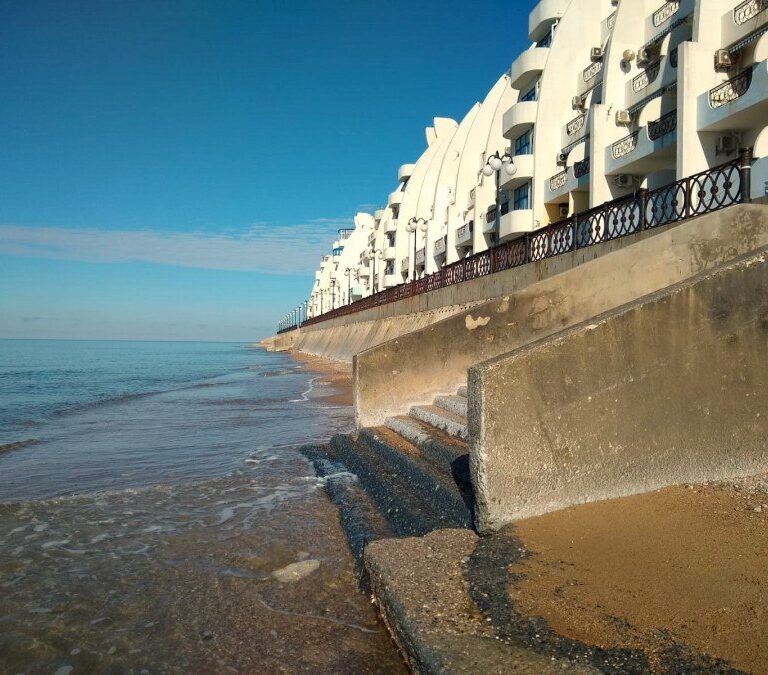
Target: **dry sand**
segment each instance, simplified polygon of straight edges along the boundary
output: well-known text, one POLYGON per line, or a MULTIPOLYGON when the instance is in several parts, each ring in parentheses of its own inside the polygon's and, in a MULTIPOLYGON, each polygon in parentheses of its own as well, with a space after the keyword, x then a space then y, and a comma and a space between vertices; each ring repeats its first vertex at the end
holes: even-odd
POLYGON ((510 572, 521 575, 508 591, 518 610, 530 616, 542 616, 558 634, 592 645, 642 649, 652 661, 663 649, 681 643, 746 671, 768 673, 768 507, 767 480, 759 478, 728 484, 676 487, 652 493, 580 506, 515 523, 512 531, 533 555, 510 568, 510 572))

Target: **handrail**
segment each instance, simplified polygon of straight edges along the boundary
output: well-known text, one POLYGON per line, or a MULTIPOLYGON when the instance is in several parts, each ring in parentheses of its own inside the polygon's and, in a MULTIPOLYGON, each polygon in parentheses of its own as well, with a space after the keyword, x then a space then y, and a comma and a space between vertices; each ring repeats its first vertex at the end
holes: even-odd
POLYGON ((438 272, 382 291, 304 321, 300 326, 308 326, 412 297, 448 286, 616 239, 643 231, 679 222, 685 219, 713 212, 735 204, 748 202, 750 197, 749 175, 752 156, 750 151, 745 151, 740 158, 653 190, 640 189, 634 193, 572 216, 511 241, 506 242, 443 267, 438 272))

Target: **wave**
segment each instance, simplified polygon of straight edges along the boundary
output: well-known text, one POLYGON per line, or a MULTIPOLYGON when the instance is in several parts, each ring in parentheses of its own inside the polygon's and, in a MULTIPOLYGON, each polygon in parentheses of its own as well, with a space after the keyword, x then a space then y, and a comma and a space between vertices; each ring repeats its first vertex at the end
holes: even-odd
POLYGON ((13 442, 5 444, 0 444, 0 454, 27 447, 40 443, 39 439, 25 439, 25 440, 13 442))

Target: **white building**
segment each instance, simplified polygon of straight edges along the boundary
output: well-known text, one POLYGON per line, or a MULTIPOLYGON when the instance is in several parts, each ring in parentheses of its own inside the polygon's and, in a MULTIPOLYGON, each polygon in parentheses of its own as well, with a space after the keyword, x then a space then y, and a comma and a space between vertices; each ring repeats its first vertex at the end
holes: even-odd
POLYGON ((427 148, 415 163, 402 165, 385 207, 373 215, 357 214, 354 230, 334 244, 331 255, 323 258, 309 302, 308 316, 313 317, 379 291, 433 273, 448 264, 641 189, 653 190, 732 160, 744 149, 752 149, 751 198, 765 200, 768 186, 768 0, 540 0, 529 16, 530 47, 518 56, 481 103, 474 104, 460 122, 438 117, 426 131, 427 148))

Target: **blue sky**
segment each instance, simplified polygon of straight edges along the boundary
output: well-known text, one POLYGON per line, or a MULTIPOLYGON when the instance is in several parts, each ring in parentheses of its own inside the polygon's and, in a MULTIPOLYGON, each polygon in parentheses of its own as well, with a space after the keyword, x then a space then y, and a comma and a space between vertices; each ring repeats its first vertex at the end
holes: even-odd
POLYGON ((0 333, 1 337, 253 340, 270 334, 277 320, 308 294, 316 263, 329 247, 336 229, 349 225, 354 212, 378 208, 395 185, 398 165, 415 160, 425 148, 424 129, 435 115, 459 118, 481 98, 526 43, 527 16, 534 0, 345 2, 198 0, 63 1, 5 0, 0 5, 0 333))

